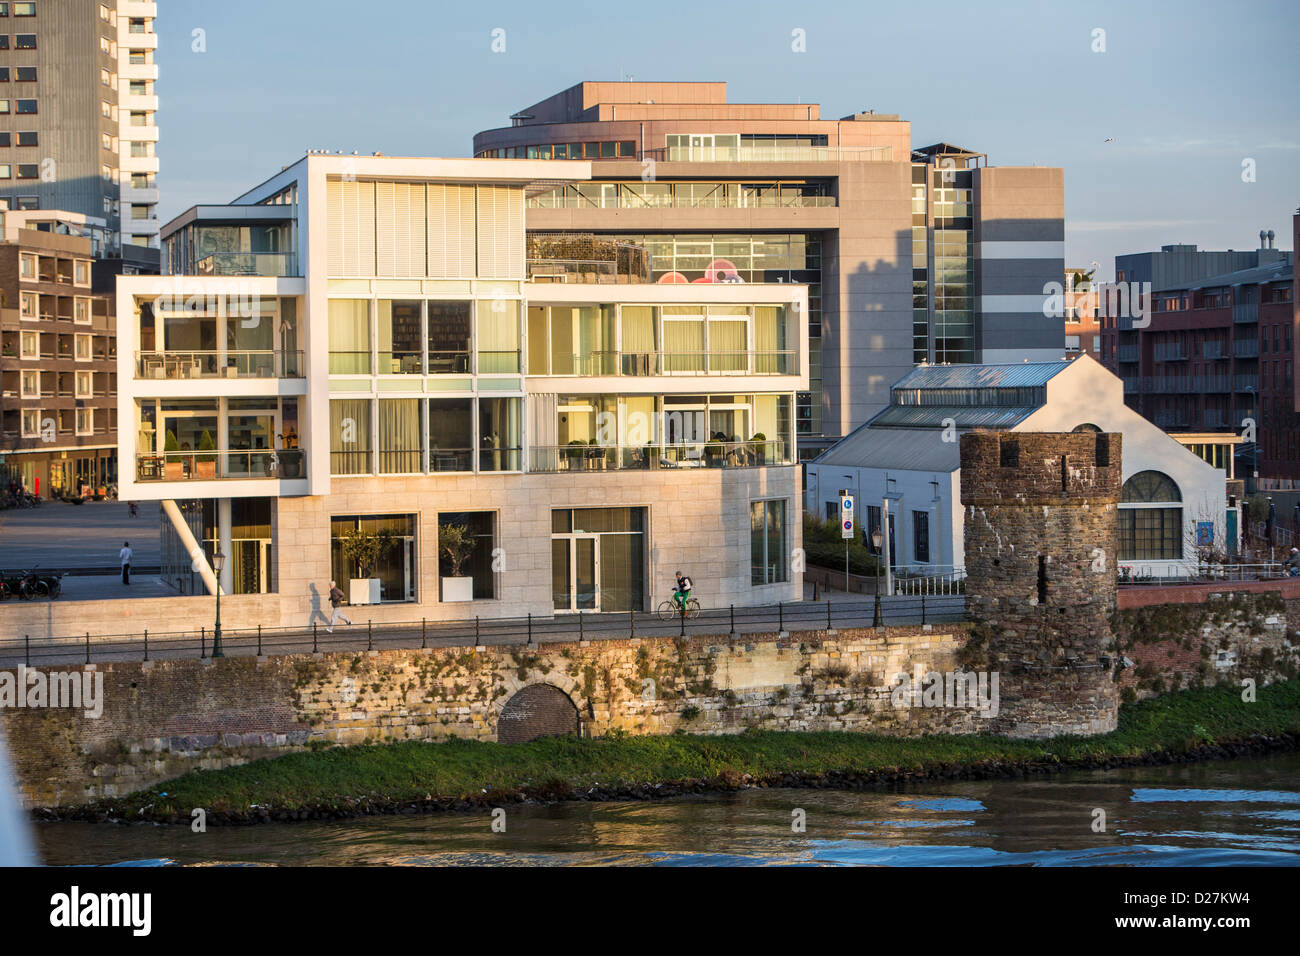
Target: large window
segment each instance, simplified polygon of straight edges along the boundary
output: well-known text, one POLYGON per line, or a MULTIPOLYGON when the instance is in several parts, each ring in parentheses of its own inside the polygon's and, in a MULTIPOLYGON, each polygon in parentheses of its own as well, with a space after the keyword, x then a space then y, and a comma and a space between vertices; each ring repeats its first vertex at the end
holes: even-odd
POLYGON ((369 300, 331 299, 329 303, 329 343, 330 357, 329 370, 331 374, 368 374, 371 369, 369 300))
POLYGON ((418 473, 423 471, 421 445, 420 408, 421 402, 418 398, 405 399, 379 399, 379 472, 387 474, 418 473))
POLYGON ((429 471, 438 472, 474 471, 473 458, 475 446, 473 435, 473 398, 440 398, 429 400, 428 424, 429 444, 429 471))
POLYGON ((330 429, 331 473, 335 475, 353 475, 368 474, 372 471, 371 462, 371 401, 367 399, 330 399, 330 429))
POLYGON ((479 398, 479 427, 480 471, 520 471, 522 466, 521 399, 515 398, 479 398))
POLYGON ((1119 514, 1119 560, 1180 560, 1183 556, 1183 514, 1181 494, 1177 485, 1168 475, 1155 471, 1143 471, 1131 477, 1123 484, 1119 514))
POLYGON ((417 300, 401 301, 381 299, 378 303, 378 321, 377 325, 378 351, 378 374, 423 374, 422 355, 421 302, 417 300))
POLYGON ((789 581, 789 574, 787 558, 788 550, 786 512, 787 506, 786 500, 755 501, 751 503, 751 583, 756 586, 789 581))
POLYGON ((382 603, 415 601, 416 597, 416 516, 407 514, 363 516, 336 516, 331 518, 331 576, 347 594, 352 593, 348 582, 361 578, 378 578, 380 582, 380 599, 382 603), (373 562, 367 567, 356 556, 363 548, 348 549, 350 540, 369 547, 373 562))
MULTIPOLYGON (((460 575, 473 578, 473 599, 491 599, 496 596, 495 575, 493 564, 495 514, 491 512, 463 512, 459 513, 440 513, 438 517, 439 529, 449 526, 459 526, 468 530, 470 539, 475 543, 473 549, 460 567, 460 575)), ((448 554, 444 551, 441 534, 438 547, 440 577, 450 577, 452 569, 448 554)))
POLYGON ((520 349, 519 302, 512 300, 493 299, 477 301, 477 341, 478 363, 477 371, 481 374, 502 373, 518 373, 520 369, 519 353, 520 349))
POLYGON ((558 611, 617 611, 640 610, 644 608, 646 588, 646 508, 557 509, 552 512, 552 576, 553 606, 558 611))
POLYGON ((471 303, 464 301, 429 301, 427 305, 428 311, 428 370, 430 374, 461 374, 470 372, 469 364, 471 333, 470 313, 471 303))

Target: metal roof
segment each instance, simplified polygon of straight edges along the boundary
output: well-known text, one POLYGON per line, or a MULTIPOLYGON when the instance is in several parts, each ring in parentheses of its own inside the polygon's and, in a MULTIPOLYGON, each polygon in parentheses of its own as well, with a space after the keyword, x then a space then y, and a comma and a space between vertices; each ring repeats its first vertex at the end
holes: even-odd
POLYGON ((943 430, 935 428, 880 428, 863 426, 835 444, 812 462, 818 465, 886 468, 941 472, 947 473, 957 470, 960 465, 959 441, 943 441, 943 430))
POLYGON ((1010 388, 1044 386, 1051 378, 1070 367, 1069 361, 991 365, 971 364, 917 366, 892 385, 893 390, 939 388, 1010 388))
POLYGON ((1159 291, 1186 291, 1237 285, 1253 285, 1282 280, 1289 281, 1293 279, 1293 264, 1289 259, 1229 273, 1196 280, 1181 286, 1171 286, 1159 291))
POLYGON ((922 427, 943 428, 949 420, 959 429, 984 428, 996 429, 1012 427, 1022 421, 1042 406, 977 406, 947 404, 911 406, 890 405, 867 424, 878 427, 922 427))

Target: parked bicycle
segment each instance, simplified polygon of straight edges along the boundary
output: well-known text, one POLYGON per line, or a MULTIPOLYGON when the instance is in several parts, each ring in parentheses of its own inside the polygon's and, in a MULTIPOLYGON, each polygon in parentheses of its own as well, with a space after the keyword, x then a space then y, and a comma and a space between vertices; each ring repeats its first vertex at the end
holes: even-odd
POLYGON ((34 568, 26 571, 11 572, 6 576, 0 574, 0 601, 16 595, 20 600, 29 600, 37 598, 46 598, 53 600, 61 595, 61 582, 64 572, 48 572, 41 574, 34 568))

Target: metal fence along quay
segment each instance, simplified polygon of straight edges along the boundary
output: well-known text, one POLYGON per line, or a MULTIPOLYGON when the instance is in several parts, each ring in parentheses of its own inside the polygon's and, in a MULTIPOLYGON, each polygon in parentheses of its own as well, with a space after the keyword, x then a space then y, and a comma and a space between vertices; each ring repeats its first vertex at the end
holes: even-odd
POLYGON ((878 609, 875 600, 803 602, 756 607, 705 609, 696 618, 677 615, 666 621, 651 612, 607 612, 586 615, 568 613, 551 617, 496 618, 455 621, 364 622, 336 627, 331 633, 321 621, 302 627, 223 628, 217 649, 211 625, 162 633, 146 632, 113 635, 9 636, 0 640, 0 667, 62 665, 225 656, 265 656, 371 650, 482 646, 520 646, 580 640, 625 639, 635 637, 715 637, 725 640, 745 634, 810 632, 867 627, 949 623, 965 619, 964 596, 882 597, 878 609))

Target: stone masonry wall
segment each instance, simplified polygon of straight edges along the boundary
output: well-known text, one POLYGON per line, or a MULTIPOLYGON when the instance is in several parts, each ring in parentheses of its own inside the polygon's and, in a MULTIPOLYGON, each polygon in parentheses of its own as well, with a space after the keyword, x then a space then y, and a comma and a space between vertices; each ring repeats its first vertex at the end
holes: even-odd
POLYGON ((846 730, 911 735, 934 732, 979 732, 991 722, 972 707, 894 706, 890 693, 900 674, 953 671, 965 635, 960 625, 939 632, 915 627, 808 633, 799 642, 757 635, 731 646, 724 637, 618 640, 548 644, 538 647, 414 650, 209 660, 172 660, 101 665, 106 703, 98 720, 67 709, 0 709, 0 716, 27 802, 37 805, 76 804, 94 798, 121 795, 198 768, 213 769, 303 749, 315 740, 348 745, 392 740, 497 739, 500 712, 516 691, 543 682, 563 691, 577 708, 581 734, 736 733, 750 727, 785 730, 846 730))
POLYGON ((1040 433, 974 432, 962 435, 961 452, 967 577, 968 613, 978 623, 964 658, 971 668, 1000 672, 1003 704, 995 727, 1011 736, 1050 736, 1062 733, 1098 733, 1115 729, 1118 716, 1118 696, 1108 657, 1113 640, 1109 620, 1116 602, 1117 507, 1121 484, 1121 435, 1110 433, 1040 433))

